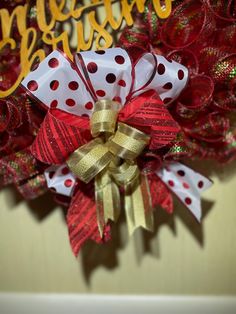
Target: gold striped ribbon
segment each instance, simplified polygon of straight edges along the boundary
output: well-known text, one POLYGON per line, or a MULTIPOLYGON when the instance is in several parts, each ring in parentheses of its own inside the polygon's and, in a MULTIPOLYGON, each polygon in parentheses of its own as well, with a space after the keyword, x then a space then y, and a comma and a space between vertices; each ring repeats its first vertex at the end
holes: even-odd
POLYGON ((117 102, 105 99, 96 102, 94 110, 90 120, 91 134, 95 139, 80 147, 68 158, 67 163, 71 171, 81 180, 86 183, 95 178, 95 193, 98 227, 102 238, 104 227, 108 220, 117 221, 120 213, 121 204, 119 187, 123 187, 125 192, 124 203, 129 232, 131 234, 139 226, 149 230, 153 230, 153 218, 150 193, 148 181, 145 175, 140 174, 136 159, 142 152, 149 141, 149 136, 137 129, 123 123, 117 123, 117 118, 121 105, 117 102))

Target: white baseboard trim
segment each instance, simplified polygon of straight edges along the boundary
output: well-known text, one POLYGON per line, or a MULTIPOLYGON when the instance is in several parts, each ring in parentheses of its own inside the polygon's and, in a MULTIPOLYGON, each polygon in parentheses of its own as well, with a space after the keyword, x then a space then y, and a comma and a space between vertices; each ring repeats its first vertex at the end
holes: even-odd
POLYGON ((185 296, 139 296, 105 295, 61 294, 39 294, 17 293, 0 293, 0 313, 3 314, 101 314, 173 314, 236 314, 236 297, 231 297, 215 296, 210 297, 206 296, 193 297, 185 296))

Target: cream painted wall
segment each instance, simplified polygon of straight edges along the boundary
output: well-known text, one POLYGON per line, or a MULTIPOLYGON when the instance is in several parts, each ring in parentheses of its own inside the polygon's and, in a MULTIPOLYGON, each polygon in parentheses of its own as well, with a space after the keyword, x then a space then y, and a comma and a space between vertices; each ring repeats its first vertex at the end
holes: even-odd
MULTIPOLYGON (((154 235, 150 235, 143 238, 140 232, 128 240, 124 222, 113 228, 115 236, 113 241, 103 247, 90 243, 82 251, 78 260, 72 255, 67 238, 67 231, 62 210, 58 207, 53 208, 52 202, 46 196, 28 205, 9 189, 0 193, 0 291, 63 292, 94 293, 152 294, 236 294, 236 231, 235 224, 236 220, 235 193, 236 175, 235 163, 222 169, 215 165, 211 168, 217 168, 217 173, 213 174, 214 186, 204 194, 203 203, 205 216, 202 225, 198 225, 195 221, 182 206, 178 206, 174 216, 164 215, 161 209, 157 212, 156 221, 158 225, 158 230, 154 235)), ((211 164, 203 162, 194 167, 210 174, 211 164)))

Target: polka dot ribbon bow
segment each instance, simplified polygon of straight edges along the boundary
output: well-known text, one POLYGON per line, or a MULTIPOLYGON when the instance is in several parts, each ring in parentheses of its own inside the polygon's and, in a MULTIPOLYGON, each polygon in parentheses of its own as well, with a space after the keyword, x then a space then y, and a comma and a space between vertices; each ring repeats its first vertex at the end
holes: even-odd
POLYGON ((201 215, 200 200, 200 192, 209 187, 210 181, 187 167, 177 163, 170 163, 162 168, 156 167, 150 178, 145 169, 145 157, 143 168, 139 169, 139 160, 148 151, 154 152, 164 147, 169 147, 179 131, 179 127, 167 110, 167 105, 171 106, 171 102, 178 97, 188 80, 188 70, 180 64, 166 59, 162 56, 146 53, 134 64, 125 50, 118 48, 112 48, 104 51, 91 51, 75 54, 73 63, 61 51, 54 51, 45 59, 22 82, 23 87, 45 107, 49 109, 31 148, 32 154, 39 160, 51 166, 45 173, 49 189, 53 188, 57 193, 72 197, 67 219, 72 247, 75 255, 84 241, 89 238, 97 240, 106 236, 108 219, 117 220, 120 208, 120 193, 124 193, 126 215, 130 232, 140 225, 147 229, 152 229, 152 217, 153 193, 157 192, 150 189, 150 180, 162 180, 195 215, 199 220, 201 215))

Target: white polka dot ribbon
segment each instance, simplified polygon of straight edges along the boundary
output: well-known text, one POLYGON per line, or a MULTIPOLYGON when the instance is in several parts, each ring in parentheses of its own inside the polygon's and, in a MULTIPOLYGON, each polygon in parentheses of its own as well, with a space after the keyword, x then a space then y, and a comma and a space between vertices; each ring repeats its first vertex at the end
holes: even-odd
POLYGON ((70 197, 71 195, 72 197, 75 187, 76 183, 76 179, 72 172, 71 172, 66 164, 59 166, 52 166, 46 169, 44 173, 46 180, 48 188, 52 191, 58 194, 70 197))
POLYGON ((34 71, 31 72, 22 82, 23 87, 41 103, 48 108, 57 108, 70 113, 81 116, 90 116, 92 112, 94 104, 94 98, 88 90, 87 81, 89 80, 93 89, 93 93, 98 100, 103 99, 111 99, 119 102, 124 105, 129 94, 136 96, 147 90, 153 89, 157 91, 164 103, 168 104, 178 96, 187 83, 188 77, 188 70, 183 66, 173 61, 169 61, 162 56, 147 53, 143 55, 136 65, 132 65, 130 58, 125 50, 118 48, 111 48, 104 51, 87 51, 75 56, 74 62, 70 61, 62 52, 55 50, 45 58, 34 71))
POLYGON ((188 167, 180 163, 174 162, 165 166, 159 171, 156 173, 160 178, 167 186, 178 198, 190 211, 195 217, 200 222, 202 214, 200 194, 212 186, 212 181, 197 172, 194 171, 188 167))

